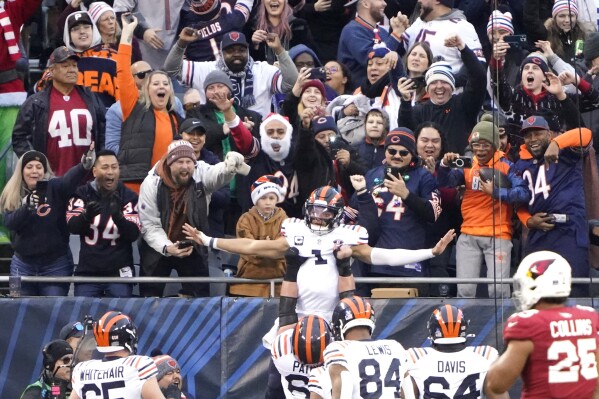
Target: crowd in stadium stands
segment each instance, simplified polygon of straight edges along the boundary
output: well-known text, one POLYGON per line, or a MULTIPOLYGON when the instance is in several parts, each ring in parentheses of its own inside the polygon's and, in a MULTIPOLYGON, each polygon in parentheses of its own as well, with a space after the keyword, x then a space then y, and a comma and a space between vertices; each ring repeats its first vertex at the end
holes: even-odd
MULTIPOLYGON (((525 255, 542 250, 556 251, 571 264, 573 277, 587 277, 599 263, 599 177, 596 151, 599 147, 599 4, 592 0, 415 1, 353 0, 10 0, 0 1, 0 206, 3 228, 14 248, 10 276, 121 277, 120 283, 75 282, 74 296, 132 297, 134 290, 127 278, 135 276, 134 251, 140 251, 139 276, 167 277, 173 269, 182 277, 209 277, 221 258, 223 247, 203 239, 238 238, 285 243, 240 253, 236 276, 255 280, 286 277, 285 249, 310 242, 313 260, 322 262, 320 242, 307 235, 289 236, 297 217, 311 226, 354 226, 356 238, 347 234, 345 244, 385 250, 422 250, 438 246, 454 228, 459 238, 435 257, 403 262, 354 249, 351 266, 339 267, 338 276, 495 278, 489 285, 406 284, 419 289, 421 296, 510 297, 510 286, 502 283, 525 255), (39 58, 42 75, 33 83, 28 59, 39 58), (70 235, 79 236, 80 254, 71 253, 70 235)), ((70 285, 22 283, 21 295, 68 295, 70 285)), ((269 285, 235 284, 229 287, 228 295, 267 297, 269 285)), ((207 283, 183 283, 179 296, 194 297, 210 296, 207 283)), ((140 296, 163 296, 165 284, 139 284, 140 296)), ((276 294, 302 301, 302 286, 292 294, 276 286, 276 294)), ((589 296, 588 285, 573 285, 573 296, 589 296)), ((356 292, 370 297, 370 288, 389 285, 357 285, 356 292)))

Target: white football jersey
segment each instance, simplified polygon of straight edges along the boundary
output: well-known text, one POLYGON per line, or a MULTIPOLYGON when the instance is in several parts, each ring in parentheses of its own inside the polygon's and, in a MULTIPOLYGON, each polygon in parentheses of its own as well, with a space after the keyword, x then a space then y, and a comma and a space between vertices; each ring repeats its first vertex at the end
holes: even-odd
POLYGON ((405 369, 405 365, 408 361, 406 357, 406 351, 400 343, 394 340, 372 340, 354 341, 347 340, 343 341, 333 342, 326 347, 324 354, 325 368, 327 369, 333 365, 338 364, 346 368, 350 373, 353 381, 352 398, 343 399, 357 399, 373 397, 384 399, 394 399, 399 397, 402 377, 405 369))
POLYGON ((274 363, 281 376, 281 382, 285 393, 285 397, 289 399, 309 399, 310 395, 308 387, 309 379, 312 369, 317 367, 306 365, 297 359, 293 351, 292 338, 294 330, 290 329, 284 331, 276 337, 271 349, 271 355, 274 363))
POLYGON ((463 65, 459 50, 456 48, 445 47, 444 42, 447 37, 454 34, 459 34, 467 47, 472 50, 481 62, 485 62, 481 44, 477 34, 472 24, 465 19, 457 19, 434 20, 425 22, 419 18, 403 33, 404 46, 407 52, 416 42, 427 42, 431 49, 434 57, 441 56, 451 65, 454 74, 458 73, 461 69, 463 65))
POLYGON ((319 395, 323 399, 332 399, 332 387, 330 377, 327 370, 322 366, 312 369, 309 379, 308 388, 311 393, 313 392, 319 395))
POLYGON ((483 397, 483 385, 489 366, 499 357, 496 349, 490 346, 469 346, 458 352, 441 352, 431 348, 411 348, 407 351, 410 362, 407 366, 407 375, 412 377, 419 392, 419 398, 445 397, 452 398, 468 397, 473 399, 483 397))
POLYGON ((83 362, 76 365, 72 374, 72 385, 73 389, 81 399, 108 399, 119 398, 136 399, 141 398, 141 391, 144 384, 147 380, 157 375, 157 368, 151 357, 132 355, 131 356, 109 360, 92 360, 83 362))
POLYGON ((322 235, 317 235, 310 230, 303 219, 289 218, 284 221, 281 228, 281 233, 287 240, 290 246, 298 249, 300 256, 308 258, 300 268, 297 276, 298 298, 296 310, 299 317, 311 314, 319 315, 327 320, 331 319, 333 310, 339 300, 338 291, 338 272, 333 251, 336 244, 343 244, 351 246, 368 243, 368 233, 366 229, 358 225, 342 225, 337 227, 329 233, 322 235))

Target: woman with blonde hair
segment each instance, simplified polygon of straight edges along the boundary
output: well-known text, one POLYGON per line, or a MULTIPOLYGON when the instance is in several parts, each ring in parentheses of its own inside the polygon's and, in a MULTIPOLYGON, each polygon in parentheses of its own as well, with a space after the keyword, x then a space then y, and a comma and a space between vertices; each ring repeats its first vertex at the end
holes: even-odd
POLYGON ((122 18, 123 30, 117 57, 117 80, 121 95, 121 102, 123 121, 118 157, 121 170, 121 179, 127 187, 138 193, 141 183, 151 168, 167 152, 167 148, 177 134, 180 123, 180 118, 174 110, 175 96, 171 80, 165 71, 153 71, 146 75, 140 91, 137 90, 134 79, 131 73, 131 44, 134 30, 137 25, 137 20, 134 16, 130 24, 127 20, 128 15, 124 14, 122 18))
MULTIPOLYGON (((65 217, 68 200, 96 161, 92 143, 89 151, 83 155, 81 163, 74 166, 63 177, 55 177, 44 154, 37 151, 29 151, 22 155, 16 165, 15 171, 0 195, 0 210, 3 216, 5 226, 10 230, 12 244, 14 251, 10 267, 10 276, 71 276, 74 268, 71 252, 69 246, 69 234, 65 217)), ((22 283, 21 296, 64 296, 68 294, 69 284, 61 283, 22 283)))
POLYGON ((252 45, 250 49, 250 54, 255 61, 266 61, 272 65, 277 59, 274 52, 266 43, 269 34, 276 35, 280 38, 282 46, 287 50, 299 44, 303 44, 312 49, 318 48, 311 35, 308 23, 303 19, 295 17, 293 12, 293 8, 289 5, 287 0, 262 0, 258 6, 254 24, 246 24, 254 29, 249 31, 247 37, 251 37, 252 45))

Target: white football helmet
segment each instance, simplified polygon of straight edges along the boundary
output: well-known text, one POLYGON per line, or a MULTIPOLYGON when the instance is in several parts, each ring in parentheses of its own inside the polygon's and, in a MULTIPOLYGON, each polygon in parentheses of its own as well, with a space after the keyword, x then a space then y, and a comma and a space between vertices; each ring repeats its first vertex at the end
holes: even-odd
POLYGON ((513 283, 514 289, 513 296, 513 300, 516 307, 521 310, 526 310, 530 309, 542 298, 569 297, 571 290, 571 268, 569 264, 563 257, 556 253, 549 251, 540 251, 529 254, 522 260, 513 278, 513 283))

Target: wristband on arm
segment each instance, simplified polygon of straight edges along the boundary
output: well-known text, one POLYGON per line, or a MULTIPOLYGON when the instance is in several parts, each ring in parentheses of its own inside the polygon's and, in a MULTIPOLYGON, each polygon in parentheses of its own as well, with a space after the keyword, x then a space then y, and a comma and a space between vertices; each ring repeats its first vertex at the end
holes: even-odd
POLYGON ((348 277, 352 275, 352 273, 350 261, 351 257, 347 257, 349 258, 341 259, 337 259, 336 257, 336 262, 338 270, 339 276, 342 277, 348 277))
POLYGON ((297 323, 298 319, 296 311, 297 298, 282 296, 281 295, 279 305, 279 326, 281 327, 297 323))
POLYGON ((286 266, 286 272, 284 277, 284 281, 293 282, 297 282, 297 277, 299 270, 300 266, 305 262, 307 258, 299 256, 299 249, 292 247, 290 247, 285 254, 286 266))
POLYGON ((355 293, 355 290, 347 290, 340 293, 339 294, 339 299, 341 300, 347 298, 353 297, 355 293))

